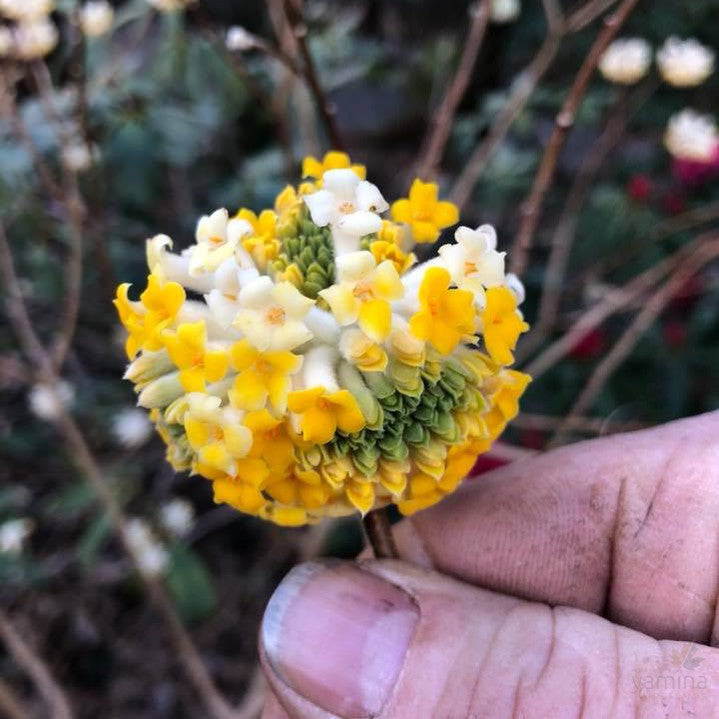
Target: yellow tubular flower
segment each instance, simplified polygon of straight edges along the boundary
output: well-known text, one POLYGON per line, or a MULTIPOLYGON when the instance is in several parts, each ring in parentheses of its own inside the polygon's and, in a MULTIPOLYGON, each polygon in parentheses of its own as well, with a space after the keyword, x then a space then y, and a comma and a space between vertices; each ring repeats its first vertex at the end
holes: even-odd
POLYGON ((320 161, 312 156, 305 157, 302 164, 302 177, 320 180, 326 171, 334 169, 351 169, 362 180, 366 180, 366 167, 358 164, 352 164, 349 156, 345 153, 337 151, 328 151, 320 161))
POLYGON ((301 416, 300 425, 303 438, 307 441, 323 444, 330 440, 338 429, 346 433, 352 433, 360 431, 365 425, 365 420, 353 395, 347 390, 339 390, 328 394, 324 387, 318 386, 307 389, 290 392, 288 399, 288 407, 291 412, 301 416))
POLYGON ((235 217, 248 223, 252 227, 252 232, 241 240, 242 245, 252 258, 259 269, 264 272, 270 260, 276 259, 281 243, 277 237, 277 214, 271 210, 264 210, 258 215, 252 211, 244 208, 239 210, 235 217))
POLYGON ((512 363, 514 359, 512 353, 516 345, 519 335, 529 329, 529 325, 523 321, 517 310, 517 301, 515 296, 506 286, 489 288, 486 292, 486 306, 480 316, 483 328, 484 343, 493 361, 501 365, 507 365, 512 363))
POLYGON ((370 251, 378 265, 386 260, 391 261, 399 275, 403 274, 415 264, 416 260, 414 253, 407 254, 402 251, 398 245, 382 240, 377 240, 370 243, 370 251))
POLYGON ((420 310, 410 318, 410 330, 415 337, 428 341, 440 352, 445 355, 451 353, 460 342, 474 333, 475 321, 474 298, 472 292, 456 289, 450 289, 450 275, 446 269, 439 267, 431 267, 426 272, 419 290, 420 310))
POLYGON ((254 481, 247 479, 243 476, 227 476, 214 480, 212 484, 214 501, 218 504, 225 503, 240 511, 256 516, 265 508, 268 502, 254 481))
POLYGON ((453 203, 446 201, 438 201, 438 187, 436 183, 426 183, 417 178, 411 186, 408 198, 399 199, 391 205, 391 215, 393 220, 404 223, 410 226, 413 238, 417 242, 422 243, 435 241, 439 236, 441 230, 455 224, 459 221, 459 210, 453 203))
POLYGON ((229 358, 227 352, 223 350, 214 350, 206 348, 206 327, 203 321, 192 323, 186 323, 179 326, 176 332, 167 330, 162 333, 162 338, 166 348, 174 364, 180 371, 180 381, 184 389, 188 392, 205 392, 207 382, 216 382, 223 378, 227 372, 229 364, 229 358))
POLYGON ((145 330, 146 336, 143 348, 152 351, 160 350, 163 346, 161 332, 173 321, 186 298, 185 292, 181 285, 175 282, 162 283, 155 274, 149 274, 148 279, 148 286, 140 296, 140 300, 146 309, 145 322, 145 330))
POLYGON ((128 335, 125 345, 125 349, 128 359, 132 360, 140 350, 144 342, 145 335, 144 320, 144 312, 137 311, 140 304, 129 300, 128 296, 128 292, 131 285, 128 283, 123 283, 118 286, 116 293, 116 297, 113 301, 119 316, 120 321, 128 333, 128 335))
POLYGON ((338 283, 320 292, 320 296, 327 302, 339 324, 344 326, 357 322, 366 335, 377 342, 383 341, 389 334, 391 327, 391 308, 389 302, 403 297, 404 289, 394 265, 389 260, 377 265, 371 253, 364 251, 347 253, 337 259, 338 283))
POLYGON ((236 408, 248 410, 258 410, 264 407, 268 398, 275 411, 282 413, 286 410, 287 396, 291 388, 290 375, 294 374, 301 368, 302 358, 289 351, 267 352, 262 353, 250 344, 249 340, 243 339, 233 345, 230 350, 230 362, 233 368, 238 371, 233 387, 229 392, 230 403, 236 408))
POLYGON ((215 471, 233 474, 237 471, 237 460, 246 456, 252 445, 252 431, 241 423, 241 414, 230 408, 220 406, 221 399, 199 393, 193 393, 188 396, 189 405, 184 417, 184 425, 190 447, 197 453, 199 463, 215 471))

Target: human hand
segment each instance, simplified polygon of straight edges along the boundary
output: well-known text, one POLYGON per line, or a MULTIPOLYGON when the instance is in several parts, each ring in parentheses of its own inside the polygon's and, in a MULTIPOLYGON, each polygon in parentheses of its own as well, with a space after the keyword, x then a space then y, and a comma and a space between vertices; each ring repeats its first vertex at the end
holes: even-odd
POLYGON ((451 497, 395 527, 400 554, 408 560, 300 565, 283 580, 268 605, 261 632, 261 658, 272 692, 262 719, 357 717, 384 719, 562 719, 566 717, 666 718, 719 716, 719 551, 719 412, 640 432, 585 442, 513 464, 467 483, 451 497))

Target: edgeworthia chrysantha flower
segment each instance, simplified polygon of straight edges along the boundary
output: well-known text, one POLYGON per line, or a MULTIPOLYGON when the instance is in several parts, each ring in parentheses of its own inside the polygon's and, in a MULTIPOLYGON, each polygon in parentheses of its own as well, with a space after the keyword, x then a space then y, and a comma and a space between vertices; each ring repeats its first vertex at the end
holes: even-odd
POLYGON ((332 151, 320 159, 309 157, 303 162, 303 183, 280 191, 273 208, 256 213, 243 207, 233 217, 222 208, 200 219, 192 246, 177 254, 170 238, 160 234, 147 242, 149 274, 146 288, 137 295, 127 284, 119 286, 115 303, 127 335, 126 349, 130 362, 126 374, 168 448, 167 457, 175 468, 199 474, 212 482, 215 500, 283 525, 298 525, 394 504, 406 515, 433 504, 457 487, 480 453, 486 452, 514 415, 530 377, 510 368, 517 339, 528 328, 518 308, 525 294, 520 280, 505 273, 504 253, 497 250, 497 236, 492 226, 456 227, 434 257, 418 267, 412 249, 417 242, 432 243, 459 220, 457 207, 439 198, 437 185, 415 180, 407 197, 389 204, 360 165, 352 164, 346 154, 332 151))
POLYGON ((598 67, 605 79, 615 84, 628 85, 634 85, 645 76, 652 61, 652 49, 648 42, 641 38, 620 38, 611 43, 601 56, 598 67))
POLYGON ((668 83, 677 87, 694 87, 704 82, 714 71, 715 54, 712 50, 693 38, 682 40, 671 35, 657 52, 656 57, 657 65, 661 76, 668 83))
POLYGON ((719 132, 715 119, 709 115, 702 115, 691 109, 685 109, 670 118, 664 137, 665 146, 673 157, 684 160, 691 160, 699 162, 708 162, 713 158, 719 141, 719 132))

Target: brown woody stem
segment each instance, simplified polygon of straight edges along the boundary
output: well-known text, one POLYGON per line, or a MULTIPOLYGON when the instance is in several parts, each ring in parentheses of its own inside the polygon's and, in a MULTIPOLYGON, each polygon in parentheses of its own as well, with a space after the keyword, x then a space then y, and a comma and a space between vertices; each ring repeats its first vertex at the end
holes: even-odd
POLYGON ((362 521, 363 527, 369 543, 372 549, 376 559, 397 559, 399 556, 395 542, 392 533, 389 517, 385 508, 380 508, 371 511, 363 517, 362 521))

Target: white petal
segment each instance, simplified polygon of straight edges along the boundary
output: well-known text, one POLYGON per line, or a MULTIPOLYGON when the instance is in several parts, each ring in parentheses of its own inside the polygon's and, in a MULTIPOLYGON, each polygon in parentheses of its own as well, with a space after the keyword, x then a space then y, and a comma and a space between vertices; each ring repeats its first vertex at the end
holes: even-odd
POLYGON ((222 208, 215 211, 210 215, 201 217, 198 222, 196 230, 196 238, 197 242, 206 242, 215 237, 226 238, 226 227, 228 219, 228 213, 226 209, 222 208))
POLYGON ((231 218, 227 224, 226 233, 228 241, 236 245, 242 237, 253 232, 253 229, 249 222, 243 219, 237 218, 231 218))
POLYGON ((338 201, 334 194, 326 190, 320 190, 316 192, 303 196, 304 201, 308 208, 313 222, 319 227, 323 227, 334 221, 337 217, 339 213, 338 208, 338 201))
POLYGON ((269 351, 283 351, 292 350, 301 345, 311 340, 314 337, 304 323, 296 320, 288 320, 282 326, 273 327, 270 334, 269 341, 269 351))
POLYGON ((455 283, 459 283, 464 277, 464 271, 467 254, 462 244, 446 244, 439 248, 438 252, 450 274, 451 279, 455 283))
POLYGON ((242 288, 238 298, 243 308, 260 310, 272 303, 274 284, 270 278, 266 276, 260 276, 242 288))
POLYGON ((495 251, 488 251, 476 262, 477 270, 473 275, 479 278, 485 287, 503 286, 505 279, 505 252, 500 253, 495 251))
POLYGON ((368 251, 355 251, 341 256, 336 259, 336 266, 339 281, 354 283, 366 277, 376 266, 376 262, 374 256, 368 251))
POLYGON ((205 296, 206 302, 215 319, 221 326, 226 328, 230 326, 234 320, 239 310, 239 304, 225 296, 220 290, 215 289, 205 296))
POLYGON ((366 211, 358 211, 342 216, 336 224, 341 231, 346 234, 360 237, 377 232, 381 229, 382 222, 379 216, 372 212, 366 211))
POLYGON ((495 228, 489 224, 485 224, 478 227, 476 231, 484 236, 486 240, 486 245, 489 250, 496 250, 497 244, 497 234, 495 228))
POLYGON ((278 283, 272 290, 272 299, 277 303, 285 310, 287 317, 297 319, 301 319, 314 304, 314 301, 306 297, 293 285, 287 281, 278 283))
POLYGON ((238 281, 238 269, 234 258, 230 257, 221 264, 215 272, 214 278, 215 280, 215 287, 224 294, 232 294, 236 295, 239 291, 240 287, 238 281))
POLYGON ((383 197, 378 188, 373 184, 366 181, 360 181, 357 187, 356 194, 356 201, 359 209, 378 213, 386 211, 389 207, 388 203, 383 197))
POLYGON ((353 170, 349 169, 335 169, 326 171, 323 175, 323 188, 336 196, 342 201, 355 201, 356 193, 360 180, 353 170))
POLYGON ((328 345, 336 345, 339 340, 340 334, 340 329, 338 324, 332 314, 315 306, 311 308, 305 317, 304 322, 315 338, 328 345))
POLYGON ((241 309, 233 322, 233 326, 240 330, 254 347, 261 351, 266 351, 270 349, 271 339, 271 335, 269 331, 262 312, 250 309, 241 309))

